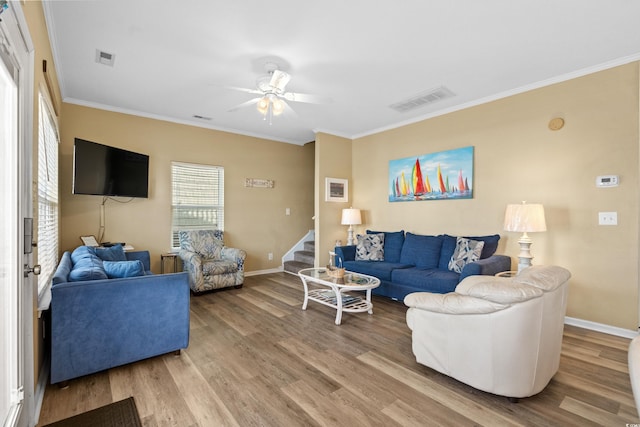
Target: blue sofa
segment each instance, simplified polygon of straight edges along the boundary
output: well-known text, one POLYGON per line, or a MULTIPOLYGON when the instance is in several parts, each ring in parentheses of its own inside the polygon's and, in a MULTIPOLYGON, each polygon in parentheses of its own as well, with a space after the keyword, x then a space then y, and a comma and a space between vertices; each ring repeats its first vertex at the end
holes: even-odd
POLYGON ((382 283, 371 293, 402 301, 406 295, 415 292, 447 293, 454 291, 458 283, 467 276, 476 275, 491 275, 511 269, 511 258, 503 255, 495 255, 500 235, 465 237, 472 240, 485 242, 479 260, 467 263, 459 273, 449 270, 449 262, 456 248, 457 241, 456 236, 445 235, 427 236, 402 231, 394 232, 380 232, 367 230, 367 234, 384 234, 384 259, 380 261, 356 260, 356 245, 335 247, 336 264, 343 267, 347 270, 377 277, 382 283))
POLYGON ((150 271, 150 257, 148 251, 124 252, 122 247, 102 249, 83 246, 73 251, 64 253, 52 279, 51 322, 51 384, 57 383, 125 364, 186 348, 189 342, 190 298, 188 276, 187 272, 159 275, 153 275, 150 271))

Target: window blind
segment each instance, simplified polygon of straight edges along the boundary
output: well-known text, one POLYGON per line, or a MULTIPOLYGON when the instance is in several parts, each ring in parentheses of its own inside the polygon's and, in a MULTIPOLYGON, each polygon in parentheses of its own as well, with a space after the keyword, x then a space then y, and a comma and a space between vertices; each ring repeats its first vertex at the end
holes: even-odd
POLYGON ((38 277, 38 289, 39 293, 46 287, 52 277, 58 262, 59 233, 58 226, 59 219, 58 210, 58 146, 59 142, 57 125, 54 119, 49 105, 40 92, 39 97, 38 165, 38 217, 37 222, 38 230, 37 245, 38 263, 41 267, 41 273, 38 277))
POLYGON ((182 230, 213 229, 224 230, 224 168, 219 166, 172 162, 172 233, 171 237, 172 249, 179 249, 179 243, 178 232, 182 230))

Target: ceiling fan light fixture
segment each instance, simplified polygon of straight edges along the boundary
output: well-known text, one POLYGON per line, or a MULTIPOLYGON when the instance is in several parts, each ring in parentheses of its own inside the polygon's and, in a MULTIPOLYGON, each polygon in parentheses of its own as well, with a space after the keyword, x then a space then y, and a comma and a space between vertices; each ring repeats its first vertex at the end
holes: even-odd
POLYGON ((265 96, 259 100, 257 104, 257 109, 259 112, 265 116, 267 115, 269 108, 270 101, 268 97, 266 96, 265 96))
POLYGON ((283 113, 285 105, 284 102, 277 97, 273 97, 275 98, 272 101, 272 103, 273 115, 277 116, 283 113))

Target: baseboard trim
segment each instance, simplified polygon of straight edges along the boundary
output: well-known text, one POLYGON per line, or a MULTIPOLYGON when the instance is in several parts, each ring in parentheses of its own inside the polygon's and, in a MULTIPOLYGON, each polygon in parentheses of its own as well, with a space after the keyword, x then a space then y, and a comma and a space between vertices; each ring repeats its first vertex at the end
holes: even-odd
POLYGON ((632 339, 638 336, 638 331, 630 330, 590 321, 569 317, 565 317, 565 324, 579 327, 616 336, 632 339))
POLYGON ((245 272, 244 276, 252 276, 268 274, 283 272, 283 268, 281 265, 280 267, 273 269, 258 270, 249 272, 245 272))
POLYGON ((34 419, 37 424, 39 421, 39 417, 42 406, 43 401, 46 388, 48 383, 49 375, 49 367, 50 365, 48 357, 44 360, 38 375, 38 381, 34 392, 35 408, 34 419))

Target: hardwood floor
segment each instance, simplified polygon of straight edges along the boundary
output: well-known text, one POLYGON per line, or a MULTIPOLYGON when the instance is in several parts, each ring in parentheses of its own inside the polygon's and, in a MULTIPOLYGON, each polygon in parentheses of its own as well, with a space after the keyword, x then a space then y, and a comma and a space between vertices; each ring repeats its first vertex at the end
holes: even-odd
POLYGON ((301 310, 303 295, 301 282, 295 275, 277 274, 247 277, 243 288, 211 293, 191 298, 191 327, 190 346, 179 356, 168 354, 70 381, 68 388, 47 387, 38 425, 50 423, 133 395, 144 426, 331 426, 530 425, 595 425, 618 426, 639 422, 632 394, 627 367, 628 340, 566 325, 560 370, 543 392, 514 404, 505 398, 481 392, 416 363, 411 350, 411 336, 405 321, 406 307, 400 302, 374 296, 374 315, 344 313, 341 327, 334 324, 335 310, 312 302, 306 311, 301 310))

